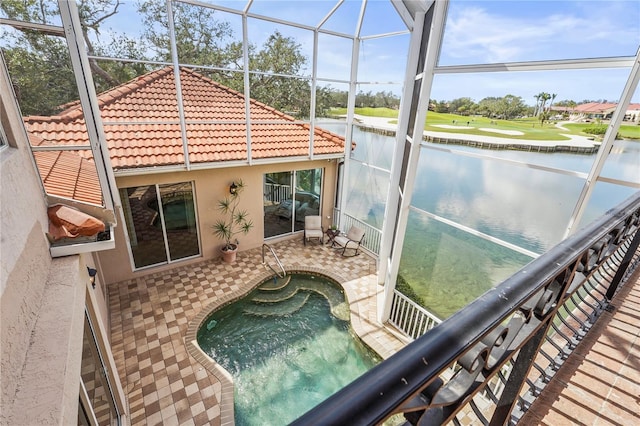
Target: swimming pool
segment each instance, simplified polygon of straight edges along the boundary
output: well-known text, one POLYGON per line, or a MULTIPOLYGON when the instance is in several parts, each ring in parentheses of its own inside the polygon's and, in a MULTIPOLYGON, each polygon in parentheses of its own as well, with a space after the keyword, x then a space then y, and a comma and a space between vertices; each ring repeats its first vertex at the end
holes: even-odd
POLYGON ((353 334, 349 322, 349 308, 338 285, 323 277, 306 274, 292 274, 289 280, 269 280, 243 298, 215 312, 205 319, 197 333, 197 341, 202 350, 233 375, 235 419, 237 425, 279 425, 289 423, 374 366, 380 359, 353 334))

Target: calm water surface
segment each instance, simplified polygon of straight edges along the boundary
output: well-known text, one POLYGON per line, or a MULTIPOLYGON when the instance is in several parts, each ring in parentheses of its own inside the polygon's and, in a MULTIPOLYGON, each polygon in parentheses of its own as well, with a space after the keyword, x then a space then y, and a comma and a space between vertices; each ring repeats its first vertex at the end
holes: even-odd
POLYGON ((333 284, 321 278, 305 275, 293 275, 292 281, 280 292, 256 290, 244 298, 214 313, 199 330, 197 338, 201 348, 233 376, 234 388, 235 425, 287 425, 365 372, 379 361, 378 357, 364 346, 351 332, 348 306, 341 291, 333 284), (296 292, 287 290, 293 287, 303 289, 296 292))
MULTIPOLYGON (((584 178, 513 165, 486 157, 499 158, 587 174, 591 168, 596 155, 588 155, 557 153, 552 154, 502 150, 496 151, 449 145, 445 147, 459 154, 429 148, 446 146, 428 143, 421 152, 412 201, 413 206, 538 254, 543 253, 562 240, 584 182, 584 178), (460 155, 466 152, 485 155, 481 158, 460 155)), ((400 274, 423 301, 427 308, 441 317, 447 317, 524 266, 532 258, 446 225, 416 211, 411 211, 401 261, 400 274)), ((348 213, 376 227, 381 228, 389 181, 389 172, 369 168, 352 161, 347 191, 348 213)), ((601 174, 606 177, 640 183, 640 142, 617 140, 601 174)), ((361 131, 357 126, 354 130, 354 141, 358 144, 351 157, 389 171, 395 138, 361 131)), ((579 227, 589 223, 634 193, 633 188, 598 181, 579 227)), ((331 130, 344 133, 345 124, 336 124, 331 130)))

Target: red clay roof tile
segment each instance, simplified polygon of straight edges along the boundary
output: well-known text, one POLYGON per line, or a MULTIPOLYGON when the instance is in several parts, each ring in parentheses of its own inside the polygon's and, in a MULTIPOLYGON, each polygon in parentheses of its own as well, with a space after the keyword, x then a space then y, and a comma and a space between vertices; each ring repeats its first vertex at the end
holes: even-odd
MULTIPOLYGON (((183 164, 184 156, 173 68, 166 67, 139 77, 99 95, 98 100, 113 169, 124 169, 183 164)), ((247 159, 246 145, 245 99, 243 94, 215 82, 186 68, 180 68, 180 74, 190 163, 199 163, 241 160, 247 159)), ((310 125, 295 122, 294 118, 258 101, 250 100, 251 142, 252 158, 271 158, 308 155, 310 125)), ((49 193, 100 204, 101 196, 90 150, 70 152, 36 152, 35 156, 44 183, 49 193)), ((60 145, 89 145, 85 122, 79 100, 64 105, 61 113, 52 117, 31 116, 24 119, 33 146, 60 145)), ((344 138, 316 127, 313 148, 315 154, 341 154, 344 149, 344 138)))
POLYGON ((35 151, 34 155, 40 175, 47 193, 98 205, 102 205, 102 195, 96 169, 94 163, 81 157, 72 151, 35 151))
MULTIPOLYGON (((183 152, 173 68, 167 67, 142 76, 102 94, 98 98, 113 169, 170 165, 183 163, 183 152)), ((246 124, 229 122, 245 120, 245 96, 186 68, 181 68, 180 74, 185 118, 187 122, 186 131, 191 161, 196 163, 246 159, 246 124)), ((308 125, 294 122, 293 118, 258 101, 250 100, 252 154, 258 158, 281 157, 307 155, 310 133, 308 125), (261 124, 266 121, 280 124, 261 124)), ((29 132, 42 138, 42 144, 85 145, 89 144, 81 109, 78 102, 64 105, 68 108, 57 116, 49 117, 32 116, 24 118, 29 132)), ((314 138, 314 153, 341 154, 344 148, 344 138, 316 127, 314 138)))

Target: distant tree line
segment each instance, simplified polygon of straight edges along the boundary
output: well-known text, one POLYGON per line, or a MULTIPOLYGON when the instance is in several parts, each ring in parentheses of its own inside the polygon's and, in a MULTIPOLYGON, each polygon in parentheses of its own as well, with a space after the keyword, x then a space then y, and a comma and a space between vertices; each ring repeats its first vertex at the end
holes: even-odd
MULTIPOLYGON (((503 119, 509 120, 520 117, 536 117, 540 120, 542 124, 553 116, 552 106, 574 108, 579 104, 572 100, 563 100, 554 102, 558 94, 550 94, 546 92, 541 92, 533 96, 536 101, 534 106, 527 105, 521 97, 509 94, 502 97, 487 97, 477 102, 468 97, 457 98, 449 101, 444 101, 430 100, 430 110, 442 113, 451 113, 465 116, 478 115, 490 118, 503 119)), ((605 100, 584 100, 579 103, 599 102, 608 102, 605 100)), ((563 115, 568 116, 568 113, 560 113, 563 115)))
POLYGON ((509 94, 502 97, 486 97, 477 103, 468 97, 457 98, 450 101, 442 101, 430 100, 430 109, 443 113, 452 113, 466 116, 475 115, 479 115, 491 118, 504 119, 513 119, 520 116, 529 115, 533 113, 533 108, 525 104, 522 98, 514 95, 509 94))
MULTIPOLYGON (((136 7, 145 27, 141 37, 134 39, 124 34, 116 35, 103 30, 109 20, 118 15, 122 0, 78 0, 80 20, 97 91, 102 92, 150 71, 156 67, 144 61, 172 62, 166 3, 154 0, 139 0, 136 7), (100 59, 94 57, 121 58, 127 61, 100 59), (111 36, 100 38, 101 30, 111 36)), ((11 33, 5 32, 0 42, 23 114, 49 115, 57 112, 60 105, 79 99, 65 39, 23 29, 11 33)), ((242 43, 235 37, 229 23, 218 19, 218 14, 213 10, 186 3, 175 2, 172 6, 179 63, 194 65, 197 71, 230 88, 246 93, 244 86, 242 43)), ((251 97, 300 118, 310 116, 310 81, 306 78, 308 61, 296 40, 275 30, 261 46, 249 44, 249 80, 251 97)), ((430 100, 430 110, 463 115, 480 115, 492 118, 511 119, 522 116, 536 116, 543 122, 548 119, 556 94, 540 93, 536 95, 536 106, 527 106, 521 97, 509 94, 502 97, 487 97, 476 103, 469 96, 446 101, 430 100)), ((46 24, 56 21, 57 3, 40 0, 1 0, 0 9, 9 19, 46 24)), ((348 92, 327 86, 317 86, 315 115, 320 116, 328 114, 333 107, 347 108, 348 92)), ((355 107, 399 109, 400 97, 389 91, 370 92, 361 91, 356 94, 355 107)), ((561 101, 554 104, 560 106, 576 106, 574 101, 561 101)))
MULTIPOLYGON (((376 93, 359 91, 356 95, 355 102, 355 106, 359 108, 380 108, 399 109, 400 97, 389 91, 381 91, 376 93)), ((323 99, 323 103, 327 108, 346 108, 348 100, 348 92, 339 90, 329 87, 326 88, 322 87, 317 97, 323 99)))
MULTIPOLYGON (((78 0, 78 6, 81 25, 96 89, 100 93, 157 68, 147 61, 172 63, 166 2, 154 0, 140 0, 135 4, 145 27, 140 38, 135 39, 123 34, 115 35, 105 29, 110 19, 117 19, 123 0, 78 0), (121 58, 126 61, 99 59, 94 57, 121 58)), ((0 43, 22 111, 23 115, 50 115, 59 111, 59 107, 79 98, 65 39, 30 30, 20 29, 13 32, 4 32, 0 43)), ((247 93, 244 84, 242 43, 235 37, 229 23, 218 19, 218 14, 213 10, 184 3, 171 3, 179 62, 195 66, 196 71, 226 86, 243 93, 247 93)), ((284 36, 276 30, 261 46, 249 44, 249 84, 251 97, 275 108, 303 119, 309 115, 311 82, 306 77, 308 60, 295 39, 284 36)), ((46 24, 57 21, 57 3, 40 0, 1 0, 0 9, 9 19, 46 24)), ((326 115, 332 107, 347 107, 348 93, 328 86, 319 86, 316 91, 316 115, 326 115)), ((399 97, 389 92, 359 92, 356 97, 356 106, 361 107, 374 107, 399 108, 399 97)))

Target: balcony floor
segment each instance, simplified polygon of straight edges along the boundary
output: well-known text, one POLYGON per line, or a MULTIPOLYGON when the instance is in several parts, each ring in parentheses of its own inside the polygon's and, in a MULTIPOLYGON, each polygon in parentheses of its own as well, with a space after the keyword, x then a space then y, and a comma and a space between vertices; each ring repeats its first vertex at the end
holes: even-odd
MULTIPOLYGON (((236 264, 228 265, 219 260, 204 261, 161 272, 151 272, 143 277, 110 285, 109 296, 111 319, 111 345, 123 388, 128 397, 132 424, 210 425, 228 424, 233 415, 219 403, 223 394, 226 402, 233 396, 232 391, 187 353, 185 337, 189 322, 210 305, 246 293, 267 275, 262 264, 261 248, 240 252, 236 264)), ((353 257, 342 257, 337 251, 313 242, 304 246, 300 236, 294 239, 272 244, 279 258, 288 270, 302 269, 312 272, 322 272, 342 283, 351 307, 352 326, 368 345, 386 358, 406 344, 376 322, 377 301, 382 288, 377 283, 376 260, 364 253, 353 257)))
POLYGON ((545 389, 520 422, 525 425, 628 425, 640 423, 640 270, 638 270, 626 286, 619 291, 612 302, 615 309, 611 312, 604 312, 588 334, 545 389))

